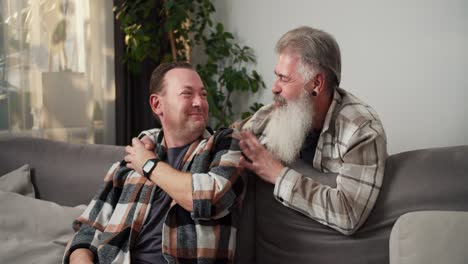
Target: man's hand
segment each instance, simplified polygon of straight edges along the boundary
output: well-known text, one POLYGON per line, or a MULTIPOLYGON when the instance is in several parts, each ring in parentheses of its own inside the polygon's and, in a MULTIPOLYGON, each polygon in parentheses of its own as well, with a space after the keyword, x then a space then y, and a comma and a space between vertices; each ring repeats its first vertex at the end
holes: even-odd
MULTIPOLYGON (((133 169, 141 175, 143 175, 142 168, 145 162, 149 159, 156 158, 156 154, 152 151, 147 149, 148 144, 144 143, 136 138, 132 138, 132 146, 126 146, 125 150, 127 154, 124 159, 127 163, 126 167, 133 169)), ((154 143, 152 147, 154 149, 154 143)))
POLYGON ((146 150, 152 150, 150 151, 154 150, 155 144, 150 138, 150 137, 146 135, 144 136, 139 140, 144 144, 146 150))
POLYGON ((94 263, 93 258, 94 260, 94 256, 90 249, 80 248, 75 250, 74 250, 70 256, 69 262, 71 263, 69 264, 90 264, 94 263))
POLYGON ((270 183, 275 184, 278 177, 281 171, 284 167, 280 161, 274 157, 272 155, 264 146, 260 144, 255 136, 249 131, 242 131, 241 134, 240 147, 245 156, 240 158, 240 165, 255 173, 257 175, 264 180, 270 183))

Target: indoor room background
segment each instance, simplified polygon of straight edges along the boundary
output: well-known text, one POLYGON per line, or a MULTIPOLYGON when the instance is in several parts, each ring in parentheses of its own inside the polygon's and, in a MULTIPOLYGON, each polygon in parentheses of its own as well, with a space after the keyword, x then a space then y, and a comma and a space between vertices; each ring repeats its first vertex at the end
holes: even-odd
MULTIPOLYGON (((275 43, 286 31, 302 25, 312 26, 330 32, 340 45, 342 56, 342 77, 341 86, 369 104, 379 113, 387 132, 389 153, 393 154, 407 150, 468 144, 468 21, 468 0, 392 0, 323 1, 311 0, 213 0, 217 10, 214 19, 224 24, 226 30, 234 34, 239 44, 252 47, 257 58, 256 69, 264 79, 267 88, 254 96, 236 98, 233 103, 239 114, 255 102, 268 103, 272 100, 271 87, 275 77, 273 73, 276 62, 275 43)), ((0 135, 9 134, 36 136, 72 142, 116 144, 116 118, 129 113, 124 109, 116 112, 116 80, 124 75, 116 73, 115 67, 120 66, 122 61, 114 57, 114 21, 112 8, 116 1, 108 0, 91 1, 71 0, 1 0, 0 6, 2 25, 0 33, 0 135)), ((129 119, 140 120, 136 114, 129 119)))
POLYGON ((276 61, 274 46, 277 40, 287 31, 298 26, 305 25, 322 29, 332 34, 340 45, 342 56, 342 80, 340 86, 354 94, 372 106, 379 114, 386 130, 388 139, 388 149, 391 154, 414 149, 468 144, 468 0, 411 0, 377 1, 369 0, 347 1, 333 0, 327 1, 305 0, 284 1, 276 0, 238 0, 234 1, 216 1, 218 19, 225 23, 225 27, 236 34, 240 42, 253 48, 257 56, 257 69, 263 77, 267 87, 258 98, 250 98, 251 101, 258 100, 264 103, 272 102, 271 87, 275 77, 273 72, 276 61))

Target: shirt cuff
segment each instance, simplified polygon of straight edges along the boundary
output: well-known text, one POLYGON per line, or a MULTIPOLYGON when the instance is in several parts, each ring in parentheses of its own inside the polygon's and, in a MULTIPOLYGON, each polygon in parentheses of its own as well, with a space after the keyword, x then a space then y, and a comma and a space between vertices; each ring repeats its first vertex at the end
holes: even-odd
POLYGON ((274 195, 275 199, 282 203, 286 205, 291 203, 293 194, 292 191, 296 183, 300 178, 301 174, 292 169, 288 167, 284 167, 280 173, 275 185, 274 190, 274 195))
POLYGON ((151 129, 140 132, 139 136, 138 134, 138 139, 142 139, 144 136, 148 136, 155 144, 157 140, 156 136, 160 133, 159 132, 162 130, 158 128, 154 128, 156 129, 151 129))

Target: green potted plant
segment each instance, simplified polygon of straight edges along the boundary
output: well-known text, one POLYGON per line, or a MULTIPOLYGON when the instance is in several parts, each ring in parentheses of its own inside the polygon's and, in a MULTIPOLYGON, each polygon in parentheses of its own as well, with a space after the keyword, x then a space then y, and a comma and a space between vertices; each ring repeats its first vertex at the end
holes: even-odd
MULTIPOLYGON (((196 69, 200 75, 209 94, 208 99, 211 119, 210 124, 215 128, 228 126, 236 117, 231 99, 234 93, 242 93, 253 94, 265 87, 262 77, 256 71, 249 68, 256 63, 253 51, 250 47, 237 44, 232 33, 225 31, 222 23, 216 23, 210 18, 216 9, 210 0, 166 0, 159 6, 155 6, 155 0, 135 0, 133 1, 126 1, 114 8, 116 19, 120 21, 121 27, 125 35, 126 50, 125 61, 133 72, 138 72, 141 61, 147 58, 163 62, 172 61, 191 61, 193 56, 197 56, 196 69), (158 15, 157 19, 158 23, 146 23, 154 12, 158 15), (161 52, 163 47, 169 46, 171 52, 161 52), (202 53, 194 54, 193 50, 201 50, 202 53)), ((255 111, 263 105, 255 102, 248 110, 255 111)), ((243 112, 242 118, 248 116, 251 112, 243 112)))

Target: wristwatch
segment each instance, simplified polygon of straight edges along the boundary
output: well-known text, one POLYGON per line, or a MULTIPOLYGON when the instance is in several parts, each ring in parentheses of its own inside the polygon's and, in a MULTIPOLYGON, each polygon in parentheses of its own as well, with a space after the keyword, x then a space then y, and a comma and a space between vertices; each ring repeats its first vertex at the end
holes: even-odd
POLYGON ((155 159, 148 159, 143 166, 142 170, 145 177, 149 180, 152 172, 156 166, 159 161, 162 161, 158 158, 153 158, 155 159))

